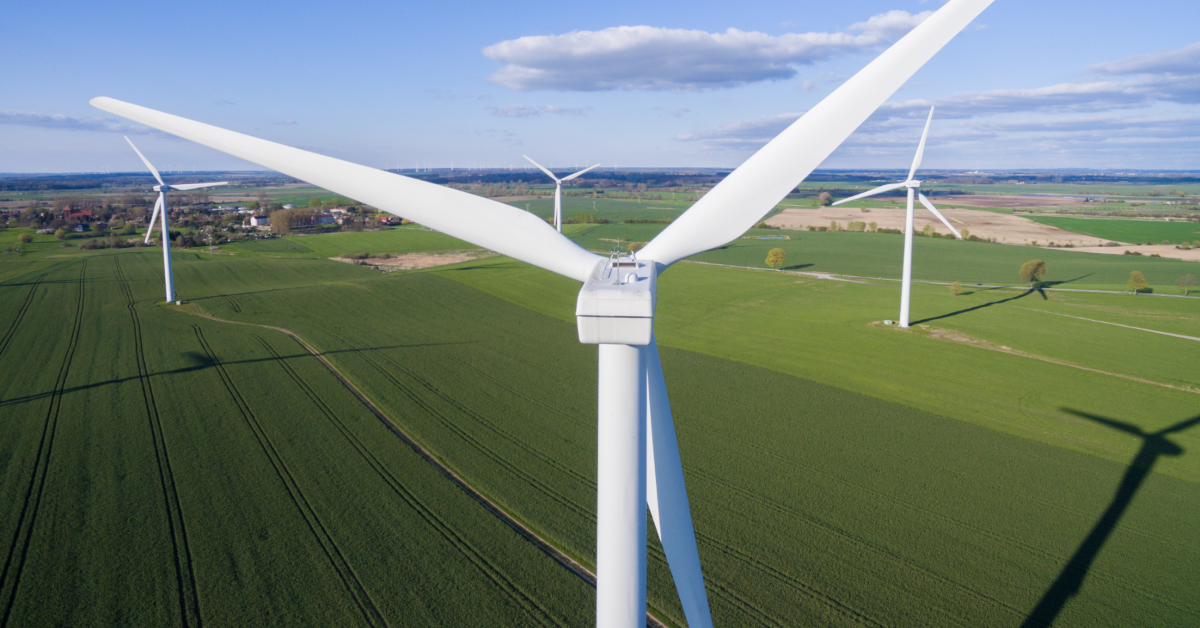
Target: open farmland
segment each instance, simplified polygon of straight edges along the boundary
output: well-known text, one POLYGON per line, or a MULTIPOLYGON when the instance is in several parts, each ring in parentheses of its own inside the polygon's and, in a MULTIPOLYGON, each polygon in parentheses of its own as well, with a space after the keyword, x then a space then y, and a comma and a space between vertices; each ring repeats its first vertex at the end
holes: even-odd
POLYGON ((1144 243, 1157 244, 1167 239, 1171 244, 1178 244, 1185 241, 1189 244, 1200 240, 1200 223, 1181 221, 1149 220, 1132 220, 1046 216, 1029 216, 1031 220, 1065 230, 1108 240, 1130 243, 1144 243))
MULTIPOLYGON (((898 289, 681 263, 662 278, 658 331, 716 624, 789 625, 1015 626, 1034 614, 1059 626, 1190 625, 1199 616, 1200 536, 1190 522, 1200 503, 1200 427, 1169 435, 1186 453, 1149 460, 1155 473, 1130 475, 1142 442, 1087 416, 1134 425, 1149 433, 1195 417, 1197 343, 1063 317, 1060 313, 1200 336, 1194 300, 980 291, 954 298, 941 286, 917 286, 912 318, 936 329, 906 333, 869 324, 895 314, 898 289), (933 337, 939 328, 1056 362, 933 337), (1087 576, 1078 597, 1060 592, 1079 574, 1087 576), (1105 527, 1104 513, 1117 508, 1120 525, 1105 527), (1135 491, 1113 494, 1123 478, 1135 491), (1103 533, 1099 549, 1084 541, 1103 533)), ((235 625, 380 623, 359 606, 369 599, 390 624, 588 625, 595 597, 586 584, 512 532, 405 446, 295 342, 274 331, 215 322, 152 305, 161 290, 158 251, 112 255, 0 258, 4 308, 30 302, 22 325, 43 330, 0 358, 4 373, 22 371, 0 397, 5 407, 28 413, 0 442, 34 461, 27 425, 44 425, 49 399, 66 404, 54 447, 42 515, 29 525, 36 574, 12 589, 13 625, 108 623, 119 613, 147 619, 133 623, 235 625), (81 290, 88 296, 78 351, 60 393, 51 375, 23 367, 30 354, 58 367, 70 342, 68 313, 49 313, 81 290), (44 615, 29 593, 51 587, 95 547, 108 551, 91 588, 54 594, 59 615, 44 615), (150 539, 160 551, 133 555, 111 539, 150 539), (195 572, 195 594, 177 593, 177 561, 195 572), (158 453, 170 463, 177 490, 161 489, 158 453), (157 414, 124 412, 144 402, 148 389, 157 414), (176 528, 192 554, 170 550, 176 528), (112 592, 133 587, 146 594, 119 598, 112 592), (129 573, 160 575, 131 584, 129 573)), ((244 256, 180 254, 175 270, 181 296, 216 317, 288 328, 318 349, 405 430, 483 494, 584 565, 594 564, 595 454, 595 351, 574 337, 575 283, 498 257, 433 272, 388 274, 318 259, 269 259, 266 251, 244 256)), ((814 266, 860 264, 866 275, 899 266, 900 235, 804 233, 788 256, 809 255, 814 266)), ((917 266, 1016 275, 1005 252, 1041 250, 918 238, 917 266)), ((678 625, 682 618, 658 545, 651 543, 650 602, 655 615, 678 625)), ((652 236, 663 225, 567 226, 598 243, 630 226, 652 236)), ((740 240, 718 254, 761 258, 781 241, 740 240)), ((26 491, 35 464, 4 466, 3 490, 26 491)), ((1100 265, 1082 269, 1103 279, 1129 271, 1100 265)), ((330 235, 286 239, 316 251, 330 235)))

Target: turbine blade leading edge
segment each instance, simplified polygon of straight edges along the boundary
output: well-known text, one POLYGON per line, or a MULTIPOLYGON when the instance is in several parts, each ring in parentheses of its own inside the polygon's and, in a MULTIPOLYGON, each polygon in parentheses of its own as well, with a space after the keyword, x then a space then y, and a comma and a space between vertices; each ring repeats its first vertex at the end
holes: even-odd
POLYGON ((305 151, 105 97, 97 97, 90 104, 102 110, 227 153, 405 218, 482 247, 583 282, 602 258, 580 247, 533 214, 511 206, 439 185, 305 151))
POLYGON ((921 139, 908 176, 908 180, 912 180, 923 158, 923 153, 925 146, 935 107, 931 107, 921 139))
POLYGON ((599 167, 599 163, 588 167, 583 170, 577 172, 563 178, 562 181, 569 181, 574 179, 597 167, 599 167))
POLYGON ((905 182, 897 182, 899 183, 887 184, 845 199, 832 203, 833 206, 835 206, 863 198, 876 195, 885 192, 905 187, 905 182))
POLYGON ((147 228, 144 240, 145 243, 148 244, 157 219, 164 200, 164 195, 161 191, 155 202, 151 219, 147 224, 147 228))
POLYGON ((541 170, 556 182, 561 183, 561 182, 551 171, 544 167, 539 164, 527 156, 523 155, 524 158, 541 170))
POLYGON ((951 0, 747 160, 641 250, 638 256, 666 266, 691 255, 723 245, 735 239, 760 220, 821 163, 885 101, 936 53, 989 5, 994 0, 951 0))
POLYGON ((960 239, 962 239, 961 235, 954 227, 935 207, 924 194, 918 192, 918 198, 922 205, 931 212, 938 218, 960 239))
POLYGON ((689 628, 713 628, 691 517, 677 441, 656 341, 652 338, 651 342, 644 350, 644 365, 647 381, 647 501, 683 607, 689 628))
POLYGON ((153 175, 160 185, 165 185, 165 184, 159 173, 156 169, 140 151, 127 136, 123 136, 126 140, 153 175))

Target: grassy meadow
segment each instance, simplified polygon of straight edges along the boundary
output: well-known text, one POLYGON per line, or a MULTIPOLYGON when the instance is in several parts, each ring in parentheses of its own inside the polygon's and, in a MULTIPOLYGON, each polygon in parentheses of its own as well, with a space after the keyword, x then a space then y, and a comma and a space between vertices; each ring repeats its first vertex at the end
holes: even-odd
POLYGON ((1190 243, 1200 241, 1200 223, 1157 220, 1130 220, 1083 218, 1048 216, 1029 216, 1032 220, 1077 233, 1127 243, 1149 243, 1158 244, 1165 240, 1173 244, 1184 242, 1190 243))
MULTIPOLYGON (((910 332, 876 324, 897 314, 896 282, 847 283, 774 272, 680 263, 660 277, 657 326, 715 624, 758 626, 1187 626, 1200 619, 1200 533, 1194 525, 1200 494, 1200 384, 1200 343, 1081 319, 1091 319, 1200 337, 1200 308, 1194 300, 972 288, 954 297, 945 286, 917 284, 910 332)), ((0 625, 592 625, 594 590, 514 533, 388 431, 323 365, 281 332, 202 318, 162 307, 159 249, 89 252, 47 249, 0 259, 0 405, 0 493, 13 507, 0 513, 0 538, 10 539, 0 582, 0 625)), ((471 485, 584 566, 594 563, 596 348, 578 344, 573 316, 577 283, 501 257, 420 272, 384 273, 318 258, 361 252, 396 253, 470 247, 439 233, 398 229, 267 240, 222 247, 223 254, 176 253, 176 288, 189 305, 221 319, 289 328, 315 347, 400 426, 471 485)), ((1064 286, 1122 286, 1132 266, 1156 286, 1195 264, 918 238, 915 269, 918 279, 1012 284, 1021 262, 1036 254, 1064 286)), ((789 232, 791 241, 742 239, 699 260, 762 267, 768 248, 786 248, 789 267, 877 277, 898 277, 902 235, 789 232)), ((650 539, 650 608, 671 625, 684 624, 661 549, 650 539)), ((588 248, 608 250, 616 239, 647 241, 664 225, 567 225, 563 231, 588 248)))

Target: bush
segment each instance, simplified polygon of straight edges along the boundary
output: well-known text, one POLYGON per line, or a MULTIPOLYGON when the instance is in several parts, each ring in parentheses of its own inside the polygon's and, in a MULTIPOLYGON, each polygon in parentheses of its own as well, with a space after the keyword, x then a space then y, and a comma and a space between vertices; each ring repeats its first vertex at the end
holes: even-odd
POLYGON ((817 198, 817 202, 818 206, 823 207, 831 205, 832 199, 831 194, 827 192, 821 192, 817 198))
POLYGON ((65 228, 59 228, 53 232, 54 237, 59 240, 66 240, 67 232, 65 228))
POLYGON ((24 244, 31 243, 33 239, 32 235, 28 233, 23 233, 17 236, 17 241, 24 244))
POLYGON ((846 230, 852 232, 864 232, 866 229, 866 223, 859 221, 853 221, 848 223, 846 230))

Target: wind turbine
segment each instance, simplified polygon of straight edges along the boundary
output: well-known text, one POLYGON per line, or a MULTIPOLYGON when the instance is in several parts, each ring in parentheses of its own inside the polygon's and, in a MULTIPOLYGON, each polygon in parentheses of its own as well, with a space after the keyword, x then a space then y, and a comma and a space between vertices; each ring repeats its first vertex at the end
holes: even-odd
POLYGON ((560 179, 555 176, 550 170, 542 166, 527 156, 522 156, 553 179, 556 183, 555 200, 553 220, 555 226, 558 232, 562 232, 561 211, 561 191, 563 182, 572 180, 589 171, 599 166, 600 164, 593 165, 560 179))
POLYGON ((778 204, 911 76, 993 1, 989 0, 951 0, 738 167, 635 255, 602 257, 581 248, 530 213, 473 194, 290 147, 104 97, 90 101, 96 108, 222 151, 417 222, 466 241, 582 282, 577 301, 577 331, 582 344, 598 344, 598 434, 596 596, 598 628, 636 628, 646 624, 646 507, 650 509, 690 628, 708 628, 712 626, 668 397, 653 331, 657 276, 679 260, 735 240, 778 204))
POLYGON ((903 328, 909 327, 909 319, 911 284, 912 251, 914 223, 914 196, 961 240, 961 235, 920 190, 920 181, 913 178, 922 160, 927 137, 934 111, 932 106, 913 162, 907 180, 881 186, 868 191, 833 203, 834 206, 901 188, 907 188, 907 207, 902 278, 901 306, 899 326, 903 328))
POLYGON ((228 182, 220 182, 181 184, 170 186, 165 183, 157 170, 137 148, 130 139, 126 136, 127 141, 159 183, 153 190, 159 192, 145 236, 145 242, 148 243, 156 220, 161 215, 160 235, 162 241, 166 303, 175 302, 175 298, 170 253, 170 238, 168 224, 166 201, 166 191, 175 190, 183 191, 223 185, 227 186, 228 182))

